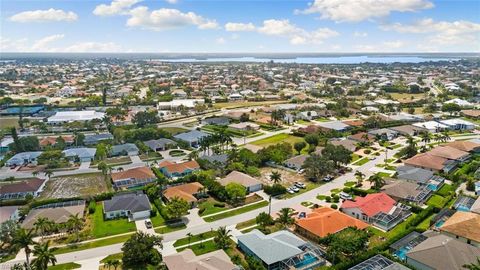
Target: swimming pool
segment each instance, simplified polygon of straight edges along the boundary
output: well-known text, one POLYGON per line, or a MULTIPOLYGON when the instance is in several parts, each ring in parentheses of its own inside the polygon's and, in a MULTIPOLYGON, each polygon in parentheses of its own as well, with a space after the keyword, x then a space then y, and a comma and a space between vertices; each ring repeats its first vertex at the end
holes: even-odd
POLYGON ((470 208, 464 205, 461 205, 456 208, 457 211, 468 212, 470 211, 470 208))
POLYGON ((319 260, 317 258, 311 254, 309 253, 305 253, 307 254, 304 254, 303 258, 300 262, 295 265, 295 268, 301 268, 308 265, 313 263, 319 260))
POLYGON ((427 185, 427 189, 428 188, 433 191, 436 191, 438 189, 438 185, 437 184, 433 184, 431 183, 427 185))
POLYGON ((407 247, 403 247, 398 250, 394 253, 397 257, 403 261, 406 259, 406 254, 410 249, 410 247, 406 246, 407 247))
POLYGON ((440 228, 445 222, 445 220, 440 220, 436 222, 435 225, 436 228, 440 228))

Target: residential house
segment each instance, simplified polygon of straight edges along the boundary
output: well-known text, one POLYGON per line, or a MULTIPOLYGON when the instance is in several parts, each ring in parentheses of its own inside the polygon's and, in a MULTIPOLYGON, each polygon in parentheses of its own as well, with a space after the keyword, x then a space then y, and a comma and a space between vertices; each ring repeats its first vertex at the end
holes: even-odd
POLYGON ((115 172, 111 174, 111 178, 113 183, 116 188, 129 188, 133 187, 144 186, 155 181, 157 177, 155 175, 149 167, 139 167, 121 171, 115 172))
POLYGON ((177 177, 181 177, 189 174, 200 169, 199 165, 195 160, 187 161, 180 163, 174 163, 166 160, 160 163, 159 166, 160 171, 167 177, 170 178, 177 177))
POLYGON ((388 179, 386 185, 382 187, 381 191, 397 201, 408 202, 419 204, 423 204, 433 193, 433 190, 424 185, 420 185, 416 183, 394 179, 388 179))
POLYGON ((369 194, 364 197, 356 197, 355 201, 347 200, 342 203, 340 210, 343 212, 351 216, 371 224, 384 230, 387 231, 391 229, 408 217, 411 213, 408 209, 408 207, 401 204, 397 204, 396 201, 386 194, 384 193, 376 193, 374 194, 369 194))
POLYGON ((432 155, 428 153, 422 153, 415 155, 415 156, 404 161, 405 165, 411 166, 428 170, 435 172, 443 171, 448 172, 455 168, 456 162, 447 159, 439 156, 432 155))
POLYGON ((113 135, 109 133, 101 133, 99 134, 85 134, 84 143, 86 145, 95 145, 101 142, 103 142, 110 141, 114 139, 113 135))
POLYGON ((318 249, 310 243, 303 240, 292 233, 285 230, 279 231, 266 235, 255 228, 252 232, 237 236, 238 244, 238 248, 248 256, 252 256, 261 261, 267 270, 288 269, 312 269, 324 265, 325 261, 317 254, 318 249))
POLYGON ((5 222, 12 220, 12 221, 16 222, 20 219, 19 206, 3 206, 1 207, 0 208, 0 225, 5 222))
POLYGON ((471 109, 473 110, 463 110, 462 109, 461 114, 464 116, 469 118, 478 119, 480 118, 480 110, 476 109, 471 109))
POLYGON ((383 128, 381 129, 373 129, 368 131, 368 134, 380 138, 380 139, 389 141, 395 139, 398 135, 398 133, 391 129, 383 128))
POLYGON ((31 152, 23 152, 15 154, 15 155, 8 160, 6 161, 5 165, 8 166, 18 166, 31 164, 36 165, 37 163, 37 158, 43 153, 40 151, 33 151, 31 152))
POLYGON ((438 122, 436 121, 428 121, 426 122, 420 122, 412 124, 414 126, 422 130, 423 131, 427 131, 432 133, 436 133, 447 129, 450 127, 446 125, 438 122))
POLYGON ((0 185, 0 199, 4 200, 17 199, 24 199, 27 195, 31 195, 35 198, 42 192, 47 180, 36 178, 32 178, 30 179, 26 179, 18 181, 11 182, 7 182, 3 181, 0 185))
POLYGON ((26 229, 34 229, 35 227, 34 223, 40 218, 46 218, 55 223, 56 224, 63 224, 67 222, 71 216, 76 216, 83 219, 85 210, 85 201, 81 200, 77 201, 69 201, 61 203, 54 203, 41 206, 33 209, 28 213, 21 226, 26 229))
POLYGON ((334 234, 343 230, 349 227, 354 227, 358 229, 364 229, 369 226, 367 223, 347 215, 337 210, 327 207, 322 207, 315 209, 304 218, 296 220, 295 227, 296 232, 311 239, 316 241, 320 238, 326 237, 330 234, 334 234))
POLYGON ((474 213, 472 212, 458 211, 445 221, 445 222, 439 229, 441 233, 466 243, 480 248, 480 214, 474 213))
POLYGON ((330 140, 329 143, 336 146, 342 146, 348 150, 352 152, 355 152, 357 149, 357 142, 353 140, 349 139, 342 139, 338 140, 330 140))
POLYGON ((229 128, 241 131, 257 130, 261 127, 258 124, 246 122, 242 122, 240 123, 236 123, 228 125, 229 128))
POLYGON ((126 143, 124 144, 116 145, 112 146, 110 153, 111 156, 136 156, 139 154, 139 150, 137 146, 135 144, 131 143, 126 143))
POLYGON ((211 118, 206 118, 202 120, 202 124, 207 125, 208 125, 226 126, 230 124, 230 119, 226 117, 209 117, 211 118))
POLYGON ((105 219, 111 219, 123 217, 128 217, 129 220, 135 220, 149 218, 152 209, 151 204, 147 196, 141 191, 136 192, 124 193, 114 195, 110 200, 103 201, 103 213, 105 219))
POLYGON ((219 164, 223 166, 224 166, 227 164, 229 156, 227 153, 223 153, 225 154, 213 154, 208 156, 206 155, 202 156, 201 159, 206 160, 211 163, 214 164, 219 164))
POLYGON ((346 131, 351 128, 349 125, 347 125, 340 121, 332 121, 328 122, 322 122, 317 125, 328 130, 332 130, 341 132, 346 131))
POLYGON ((284 165, 289 168, 299 171, 302 168, 305 161, 308 157, 308 155, 298 155, 284 161, 284 165))
POLYGON ((400 125, 402 126, 398 126, 389 128, 389 129, 394 131, 401 135, 406 136, 415 136, 419 134, 419 133, 424 130, 422 129, 412 125, 400 125))
POLYGON ((448 146, 437 146, 428 152, 428 154, 435 156, 436 156, 459 162, 463 162, 469 159, 471 155, 467 152, 448 146))
POLYGON ((71 148, 63 151, 64 155, 69 159, 73 161, 85 162, 89 162, 93 161, 96 153, 96 148, 71 148))
POLYGON ((397 174, 398 179, 402 179, 416 183, 420 183, 424 184, 428 182, 434 175, 434 173, 430 170, 409 166, 400 166, 396 168, 397 174))
POLYGON ((160 139, 145 141, 144 144, 154 151, 164 151, 172 148, 176 146, 177 144, 176 142, 170 139, 164 138, 160 138, 160 139))
POLYGON ((453 130, 471 130, 475 129, 476 125, 474 123, 458 118, 454 119, 450 119, 438 121, 441 123, 449 127, 448 128, 448 129, 453 130))
POLYGON ((453 141, 443 145, 444 146, 446 146, 454 148, 458 150, 472 153, 476 153, 480 152, 480 144, 473 141, 453 141))
POLYGON ((375 140, 375 136, 364 132, 361 132, 354 134, 347 137, 347 139, 352 140, 356 142, 363 143, 370 143, 374 141, 375 140))
POLYGON ((193 207, 195 206, 198 200, 197 197, 204 192, 204 186, 197 182, 187 183, 169 187, 163 191, 163 196, 167 202, 176 197, 182 199, 186 201, 193 207))
POLYGON ((15 142, 14 141, 12 137, 6 137, 1 139, 0 140, 0 154, 3 153, 5 153, 11 150, 10 147, 11 144, 15 142))
POLYGON ((230 183, 236 183, 241 185, 245 187, 248 194, 249 193, 258 191, 262 189, 262 182, 244 173, 236 171, 232 171, 226 176, 218 181, 218 182, 224 186, 228 185, 230 183))
POLYGON ((409 270, 411 269, 399 263, 393 261, 379 254, 378 254, 348 269, 349 270, 409 270))
POLYGON ((187 142, 190 146, 194 147, 198 147, 199 143, 200 142, 202 138, 209 136, 207 133, 201 131, 195 130, 191 130, 191 131, 183 133, 178 134, 174 136, 174 138, 187 142))
POLYGON ((159 111, 162 110, 175 110, 182 106, 183 107, 187 108, 192 109, 198 104, 204 104, 206 100, 202 99, 172 99, 174 100, 164 102, 160 102, 157 104, 157 108, 159 111))
POLYGON ((319 117, 316 111, 301 111, 296 114, 296 118, 299 119, 305 120, 309 121, 319 117))
POLYGON ((61 138, 64 140, 66 146, 71 146, 74 142, 74 136, 62 135, 64 136, 50 136, 39 139, 39 143, 40 147, 44 148, 48 146, 55 146, 60 137, 61 138))
POLYGON ((240 270, 241 268, 232 263, 230 257, 222 250, 218 250, 197 256, 195 254, 191 249, 186 249, 182 251, 168 256, 163 256, 163 261, 169 270, 198 270, 202 269, 207 270, 240 270))
POLYGON ((463 266, 467 264, 476 263, 478 258, 480 257, 480 248, 470 245, 445 235, 436 235, 431 237, 430 237, 413 248, 406 253, 406 263, 414 268, 420 270, 441 270, 464 269, 463 266))

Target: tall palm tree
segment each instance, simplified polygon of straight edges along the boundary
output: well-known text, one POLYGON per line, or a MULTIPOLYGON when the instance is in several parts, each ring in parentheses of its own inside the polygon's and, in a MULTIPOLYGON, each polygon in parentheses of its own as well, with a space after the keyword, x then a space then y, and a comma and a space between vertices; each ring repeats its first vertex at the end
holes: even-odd
POLYGON ((214 241, 219 249, 226 249, 230 247, 230 236, 231 230, 227 230, 225 226, 221 227, 219 227, 216 232, 216 236, 214 237, 214 241))
POLYGON ((111 264, 114 268, 114 270, 116 270, 121 264, 121 262, 120 261, 116 259, 117 260, 112 260, 111 264))
POLYGON ((442 134, 442 138, 444 142, 446 142, 452 139, 451 138, 449 135, 448 131, 444 131, 440 134, 442 134))
POLYGON ((40 232, 40 234, 42 237, 46 235, 46 234, 50 229, 51 224, 48 218, 43 217, 39 217, 34 223, 35 229, 36 232, 40 232))
POLYGON ((111 268, 113 260, 107 260, 106 262, 105 260, 104 267, 105 267, 109 269, 111 268))
POLYGON ((82 219, 78 217, 78 214, 74 215, 70 215, 68 220, 67 223, 68 230, 74 233, 75 234, 77 239, 78 239, 78 233, 81 229, 83 226, 83 221, 82 219))
POLYGON ((270 175, 270 180, 275 184, 279 184, 281 181, 281 174, 277 171, 272 171, 270 175))
POLYGON ((423 132, 422 132, 420 136, 421 137, 421 141, 424 142, 424 149, 426 150, 427 145, 431 140, 431 134, 427 131, 423 132))
POLYGON ((12 244, 15 249, 24 249, 25 251, 27 269, 31 269, 30 266, 30 256, 31 252, 30 245, 34 245, 35 243, 33 240, 33 230, 27 230, 23 228, 19 228, 15 233, 12 240, 12 244))
POLYGON ((375 174, 371 176, 370 176, 368 180, 372 185, 373 183, 374 189, 378 190, 386 183, 384 179, 379 174, 375 174))
POLYGON ((199 237, 200 241, 199 247, 201 248, 205 247, 204 246, 203 240, 205 239, 205 237, 204 233, 200 233, 199 235, 198 233, 198 239, 199 237))
POLYGON ((47 242, 43 244, 36 244, 34 247, 33 253, 36 257, 32 262, 36 270, 47 270, 49 262, 53 265, 55 265, 57 261, 54 254, 53 253, 49 248, 49 242, 47 242))
POLYGON ((190 247, 191 239, 193 237, 192 232, 191 234, 190 232, 186 234, 188 238, 188 247, 190 247))
POLYGON ((362 184, 363 180, 365 176, 365 174, 360 171, 356 170, 354 176, 355 176, 357 180, 357 184, 356 185, 360 187, 362 184))
POLYGON ((294 219, 292 218, 293 212, 294 211, 290 208, 283 208, 279 211, 277 221, 285 228, 289 225, 293 224, 294 223, 294 219))
POLYGON ((45 175, 50 181, 50 178, 54 175, 53 171, 49 170, 47 170, 45 171, 45 175))

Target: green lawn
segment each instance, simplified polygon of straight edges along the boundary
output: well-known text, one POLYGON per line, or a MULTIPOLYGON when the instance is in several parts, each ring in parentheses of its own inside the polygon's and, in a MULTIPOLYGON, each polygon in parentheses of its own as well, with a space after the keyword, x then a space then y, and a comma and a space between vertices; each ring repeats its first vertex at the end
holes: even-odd
POLYGON ((441 196, 446 196, 450 195, 450 193, 454 191, 454 190, 453 186, 448 184, 444 184, 436 193, 441 196))
POLYGON ((430 227, 430 223, 431 219, 436 215, 433 214, 431 215, 419 224, 416 228, 422 230, 428 230, 430 227))
POLYGON ((440 196, 441 195, 433 194, 426 203, 427 205, 439 208, 443 208, 446 202, 444 197, 440 196))
MULTIPOLYGON (((176 247, 186 245, 189 243, 188 238, 189 237, 185 237, 185 238, 178 239, 178 240, 174 242, 173 246, 176 247)), ((205 232, 203 235, 203 240, 215 237, 216 233, 216 231, 208 231, 210 232, 205 232)), ((190 243, 192 243, 197 242, 201 240, 200 235, 201 234, 196 234, 198 235, 193 235, 190 239, 190 243)))
POLYGON ((354 163, 353 164, 353 165, 360 166, 361 166, 369 162, 369 159, 366 157, 363 158, 358 160, 354 163))
MULTIPOLYGON (((218 250, 218 248, 212 239, 211 241, 206 241, 201 244, 201 243, 196 244, 189 247, 197 256, 208 253, 213 251, 218 250)), ((181 248, 176 250, 179 252, 187 248, 181 248)))
POLYGON ((345 183, 344 182, 344 186, 349 187, 355 186, 357 182, 355 181, 349 181, 345 183))
POLYGON ((403 232, 407 229, 407 225, 411 220, 415 218, 416 214, 412 214, 411 216, 406 219, 406 220, 399 224, 391 230, 387 232, 384 232, 377 229, 373 227, 369 227, 368 230, 372 232, 373 232, 374 235, 370 238, 370 242, 369 246, 370 248, 374 247, 383 243, 382 239, 380 238, 385 238, 389 239, 393 238, 403 232))
POLYGON ((201 212, 200 216, 203 216, 212 214, 228 210, 228 208, 224 207, 217 206, 216 207, 215 202, 210 201, 206 201, 199 204, 198 208, 200 209, 199 211, 201 212), (204 209, 203 211, 201 210, 204 209))
POLYGON ((122 252, 118 253, 117 253, 109 255, 100 261, 100 263, 104 263, 110 260, 122 260, 123 254, 122 252))
POLYGON ((132 235, 133 234, 129 234, 127 235, 123 235, 104 239, 83 244, 73 244, 63 247, 56 248, 52 248, 53 253, 57 255, 72 252, 89 249, 99 247, 111 245, 121 243, 127 241, 132 235))
POLYGON ((306 120, 300 119, 296 121, 299 125, 300 124, 307 125, 311 123, 311 122, 306 120))
POLYGON ((156 209, 157 211, 157 215, 155 217, 151 217, 150 219, 154 228, 155 227, 161 226, 165 224, 165 220, 164 219, 160 214, 158 210, 152 203, 152 209, 156 209))
POLYGON ((236 225, 236 229, 241 229, 246 228, 252 226, 256 224, 256 220, 255 218, 250 220, 249 220, 239 223, 236 225))
POLYGON ((391 177, 391 173, 381 172, 377 173, 377 175, 379 175, 381 177, 391 177))
POLYGON ((124 233, 131 232, 136 230, 135 222, 129 222, 127 218, 116 219, 112 220, 104 220, 103 213, 103 205, 100 201, 96 206, 96 210, 94 214, 89 216, 91 219, 93 227, 91 232, 93 237, 97 238, 124 233))
POLYGON ((205 221, 210 222, 211 222, 225 218, 230 217, 244 213, 260 208, 264 207, 268 205, 268 201, 260 201, 262 202, 246 205, 248 206, 241 207, 234 210, 223 212, 219 214, 211 216, 204 218, 205 221))
POLYGON ((353 152, 351 156, 352 158, 351 163, 352 163, 360 159, 362 157, 359 155, 354 153, 353 152))
POLYGON ((320 183, 307 183, 305 189, 299 189, 299 192, 293 193, 294 194, 287 193, 281 196, 281 198, 286 199, 294 197, 309 191, 318 187, 324 183, 322 182, 320 183))
POLYGON ((292 144, 292 145, 297 142, 303 141, 303 138, 298 137, 291 135, 283 133, 276 135, 259 140, 252 142, 251 144, 265 147, 270 145, 274 145, 280 143, 286 142, 292 144))
POLYGON ((59 264, 58 264, 54 266, 48 266, 47 270, 64 270, 77 269, 81 267, 81 265, 76 263, 70 262, 69 263, 59 264))
POLYGON ((161 127, 161 129, 169 133, 173 136, 178 134, 181 133, 188 131, 188 129, 177 127, 161 127))
POLYGON ((168 226, 157 228, 156 227, 155 232, 160 234, 164 234, 175 231, 181 230, 186 228, 185 224, 180 226, 168 226))

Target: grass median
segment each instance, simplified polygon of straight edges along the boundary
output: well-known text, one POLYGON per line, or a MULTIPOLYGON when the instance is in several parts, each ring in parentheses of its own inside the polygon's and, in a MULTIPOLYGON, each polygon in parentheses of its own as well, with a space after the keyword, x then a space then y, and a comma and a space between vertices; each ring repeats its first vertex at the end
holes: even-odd
POLYGON ((219 214, 203 218, 207 222, 211 222, 222 219, 230 217, 241 214, 260 208, 264 207, 268 205, 268 201, 260 201, 262 202, 252 204, 232 210, 223 212, 219 214))
POLYGON ((71 244, 66 246, 60 247, 53 247, 52 250, 55 255, 78 251, 95 248, 105 246, 121 243, 125 242, 126 241, 131 237, 133 233, 131 234, 123 235, 115 237, 112 237, 96 241, 80 244, 71 244))

